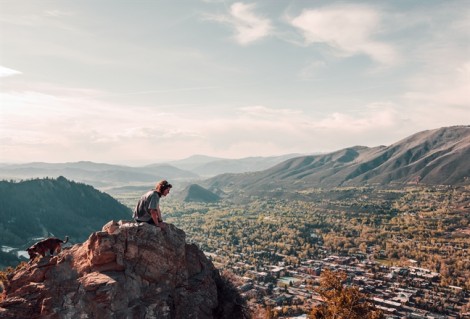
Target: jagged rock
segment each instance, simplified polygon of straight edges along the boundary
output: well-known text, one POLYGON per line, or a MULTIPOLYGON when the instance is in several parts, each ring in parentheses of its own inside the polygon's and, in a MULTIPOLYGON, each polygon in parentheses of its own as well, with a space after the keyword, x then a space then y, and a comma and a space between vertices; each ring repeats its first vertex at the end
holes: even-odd
POLYGON ((186 244, 184 232, 169 223, 165 231, 152 225, 110 221, 100 232, 92 233, 87 241, 64 250, 57 256, 44 258, 20 269, 10 275, 6 284, 6 297, 0 304, 0 318, 173 318, 242 318, 242 307, 231 298, 222 296, 227 290, 226 284, 213 265, 195 244, 186 244))

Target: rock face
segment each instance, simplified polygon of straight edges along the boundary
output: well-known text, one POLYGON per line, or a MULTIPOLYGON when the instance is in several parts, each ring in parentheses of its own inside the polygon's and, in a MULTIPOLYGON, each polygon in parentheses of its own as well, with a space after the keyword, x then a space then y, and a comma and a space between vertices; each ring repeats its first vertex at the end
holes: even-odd
POLYGON ((230 290, 213 265, 196 245, 186 244, 184 232, 169 223, 165 231, 152 225, 110 221, 101 232, 92 233, 87 241, 64 250, 58 256, 45 257, 18 270, 10 275, 6 284, 6 297, 0 304, 0 318, 196 318, 243 318, 241 304, 235 304, 235 299, 222 296, 230 290))

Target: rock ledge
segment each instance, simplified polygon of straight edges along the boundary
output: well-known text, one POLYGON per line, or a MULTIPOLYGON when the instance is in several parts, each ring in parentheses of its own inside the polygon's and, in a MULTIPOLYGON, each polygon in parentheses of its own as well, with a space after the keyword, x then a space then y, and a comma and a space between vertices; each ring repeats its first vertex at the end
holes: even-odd
POLYGON ((6 285, 6 297, 0 304, 0 318, 199 318, 242 318, 242 306, 221 295, 230 290, 213 265, 195 244, 186 244, 184 232, 169 223, 166 232, 152 225, 121 221, 109 221, 100 232, 92 233, 87 241, 63 250, 58 256, 46 257, 11 274, 6 285))

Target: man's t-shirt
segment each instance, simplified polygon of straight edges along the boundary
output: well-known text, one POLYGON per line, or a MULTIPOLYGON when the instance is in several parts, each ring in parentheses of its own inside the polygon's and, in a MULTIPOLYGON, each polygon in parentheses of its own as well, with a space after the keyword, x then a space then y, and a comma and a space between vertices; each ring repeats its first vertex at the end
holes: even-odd
POLYGON ((150 212, 151 208, 155 210, 159 207, 159 200, 160 198, 156 190, 150 190, 142 196, 138 202, 134 211, 133 218, 138 221, 147 222, 152 219, 150 212))

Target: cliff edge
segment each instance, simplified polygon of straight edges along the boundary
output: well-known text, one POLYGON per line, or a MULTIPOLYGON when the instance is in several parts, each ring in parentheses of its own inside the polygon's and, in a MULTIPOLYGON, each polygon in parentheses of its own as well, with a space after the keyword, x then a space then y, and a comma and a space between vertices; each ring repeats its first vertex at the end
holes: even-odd
POLYGON ((233 287, 219 275, 219 272, 196 245, 186 243, 184 232, 169 223, 165 232, 152 225, 121 221, 111 221, 104 226, 102 231, 91 234, 87 241, 64 250, 58 256, 45 257, 10 274, 5 286, 6 297, 0 304, 0 318, 177 318, 244 318, 243 306, 233 287))

